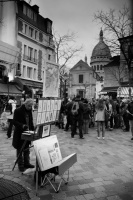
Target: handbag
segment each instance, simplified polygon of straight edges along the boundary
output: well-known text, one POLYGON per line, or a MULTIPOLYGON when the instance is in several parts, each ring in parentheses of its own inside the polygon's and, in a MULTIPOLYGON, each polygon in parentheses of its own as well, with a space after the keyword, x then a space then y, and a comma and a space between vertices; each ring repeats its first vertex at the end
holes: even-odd
POLYGON ((110 115, 109 111, 105 109, 105 121, 109 121, 110 117, 110 115))

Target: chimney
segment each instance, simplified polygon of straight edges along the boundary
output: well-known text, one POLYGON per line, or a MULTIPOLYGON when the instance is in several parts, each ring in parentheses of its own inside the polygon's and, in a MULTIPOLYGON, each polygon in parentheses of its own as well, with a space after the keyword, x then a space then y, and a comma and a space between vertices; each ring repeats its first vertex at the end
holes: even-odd
POLYGON ((32 7, 38 14, 39 12, 39 7, 37 5, 33 5, 32 7))
POLYGON ((87 56, 85 54, 85 63, 87 63, 87 56))

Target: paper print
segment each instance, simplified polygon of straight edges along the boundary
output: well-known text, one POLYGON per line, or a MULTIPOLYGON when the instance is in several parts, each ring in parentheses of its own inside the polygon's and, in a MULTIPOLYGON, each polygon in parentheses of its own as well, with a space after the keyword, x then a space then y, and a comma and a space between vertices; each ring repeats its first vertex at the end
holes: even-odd
POLYGON ((59 80, 59 66, 52 63, 48 63, 48 61, 46 64, 45 73, 43 85, 43 97, 58 97, 59 80))

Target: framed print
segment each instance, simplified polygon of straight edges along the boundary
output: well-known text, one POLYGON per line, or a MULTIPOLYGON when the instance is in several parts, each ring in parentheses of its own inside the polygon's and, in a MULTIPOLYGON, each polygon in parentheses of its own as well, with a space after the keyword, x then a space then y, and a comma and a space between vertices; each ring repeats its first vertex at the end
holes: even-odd
POLYGON ((54 100, 51 100, 51 111, 55 110, 54 109, 54 100))
POLYGON ((43 106, 43 112, 47 111, 47 100, 43 100, 43 104, 42 102, 43 106))
POLYGON ((50 111, 51 109, 51 101, 49 100, 47 100, 47 111, 50 111))
POLYGON ((51 112, 46 112, 45 119, 45 123, 48 123, 49 121, 49 113, 51 112))
POLYGON ((43 100, 39 100, 38 105, 38 112, 42 112, 42 106, 43 100))
POLYGON ((46 112, 43 112, 41 118, 41 124, 45 123, 45 118, 46 112))
POLYGON ((51 126, 49 125, 45 125, 47 126, 43 126, 42 138, 43 137, 45 137, 50 136, 50 132, 51 126))
POLYGON ((54 110, 58 110, 58 101, 57 98, 54 102, 54 110))
POLYGON ((37 116, 37 125, 41 124, 41 119, 42 113, 38 113, 37 116))
POLYGON ((46 62, 46 66, 44 75, 43 88, 43 97, 58 97, 59 80, 59 66, 55 64, 48 62, 46 62))

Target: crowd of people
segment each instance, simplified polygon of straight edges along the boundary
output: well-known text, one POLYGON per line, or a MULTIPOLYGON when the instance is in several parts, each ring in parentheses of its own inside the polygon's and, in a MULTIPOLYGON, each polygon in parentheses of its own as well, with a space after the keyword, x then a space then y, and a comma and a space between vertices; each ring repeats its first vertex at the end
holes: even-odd
MULTIPOLYGON (((132 137, 131 140, 133 140, 133 99, 131 102, 127 99, 117 99, 113 100, 112 97, 104 99, 105 98, 94 99, 94 98, 90 100, 80 97, 80 95, 75 96, 71 101, 67 99, 62 99, 60 111, 58 120, 56 123, 57 126, 65 131, 71 130, 71 138, 74 138, 77 133, 80 139, 84 139, 84 135, 90 133, 91 127, 95 127, 97 132, 97 138, 100 139, 100 133, 104 141, 105 137, 105 131, 107 130, 111 131, 116 128, 120 128, 124 131, 128 131, 131 130, 132 137)), ((28 98, 21 106, 17 107, 16 104, 15 99, 10 99, 8 103, 13 104, 10 110, 10 114, 13 114, 13 118, 12 122, 9 126, 7 133, 8 138, 11 138, 12 127, 10 127, 14 125, 13 143, 13 147, 15 148, 17 153, 17 158, 20 153, 20 151, 24 141, 21 139, 21 135, 24 130, 34 130, 33 118, 32 114, 34 102, 33 99, 28 98)), ((30 158, 29 153, 30 155, 29 147, 30 143, 27 143, 26 150, 19 156, 18 163, 18 167, 21 172, 28 168, 33 168, 34 166, 30 162, 30 158)))
POLYGON ((62 102, 60 111, 59 120, 57 124, 60 128, 64 129, 64 131, 68 131, 69 127, 71 127, 71 137, 74 138, 74 135, 77 134, 77 130, 79 130, 79 139, 83 139, 84 134, 88 134, 89 132, 89 127, 93 126, 94 127, 95 126, 97 130, 97 138, 100 139, 100 132, 102 129, 102 137, 104 140, 105 136, 105 130, 107 130, 112 131, 113 129, 120 128, 125 132, 127 132, 131 129, 132 137, 132 141, 133 139, 133 102, 128 99, 117 99, 113 100, 112 97, 107 98, 103 98, 88 100, 77 95, 76 97, 71 100, 73 101, 71 101, 67 99, 67 101, 63 99, 62 102), (77 111, 73 112, 73 109, 74 105, 77 111), (66 125, 65 123, 66 120, 66 125))

